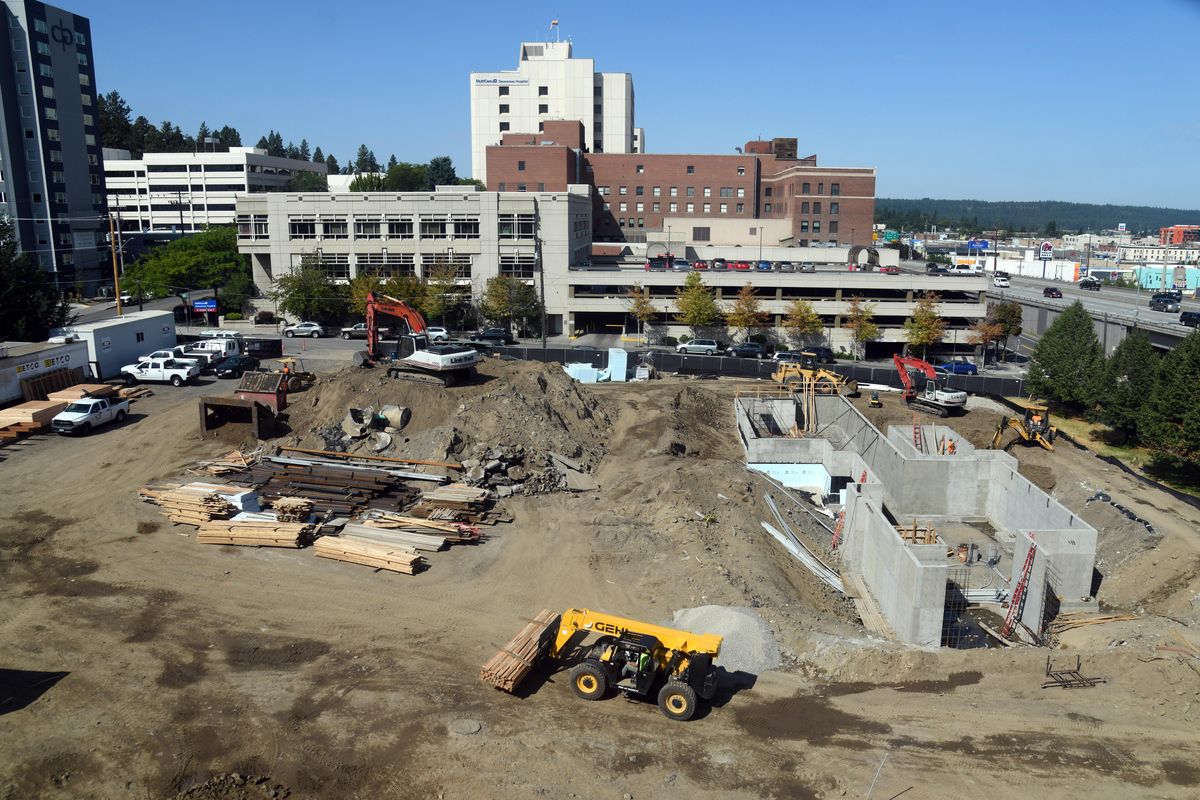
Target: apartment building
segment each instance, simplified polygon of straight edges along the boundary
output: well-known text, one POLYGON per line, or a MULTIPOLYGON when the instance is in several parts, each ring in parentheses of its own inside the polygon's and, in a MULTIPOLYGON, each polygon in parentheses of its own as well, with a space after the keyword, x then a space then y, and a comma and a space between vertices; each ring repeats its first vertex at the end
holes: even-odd
POLYGON ((509 132, 541 132, 546 124, 555 120, 577 120, 583 125, 583 144, 592 153, 632 153, 644 150, 644 131, 634 128, 635 99, 632 77, 629 73, 597 73, 593 58, 574 58, 571 42, 521 43, 517 69, 497 72, 471 72, 470 77, 472 176, 490 187, 486 150, 509 132))
POLYGON ((127 150, 104 149, 104 177, 109 207, 124 233, 174 232, 188 234, 210 225, 234 224, 237 198, 249 194, 287 191, 292 178, 299 172, 326 173, 326 164, 267 155, 266 150, 248 147, 231 147, 218 152, 147 153, 135 160, 127 150))
POLYGON ((3 125, 0 129, 0 209, 14 222, 21 249, 31 254, 64 290, 82 284, 85 292, 94 292, 102 281, 108 251, 102 156, 96 106, 96 86, 89 19, 34 0, 4 0, 1 25, 11 57, 0 64, 0 101, 3 107, 3 125))

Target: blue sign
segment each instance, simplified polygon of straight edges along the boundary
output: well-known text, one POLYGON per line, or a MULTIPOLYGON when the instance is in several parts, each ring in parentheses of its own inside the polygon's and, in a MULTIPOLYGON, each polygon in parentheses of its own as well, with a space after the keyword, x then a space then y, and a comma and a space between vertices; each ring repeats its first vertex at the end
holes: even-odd
POLYGON ((213 311, 217 310, 217 300, 214 298, 208 298, 204 299, 197 299, 192 302, 193 310, 202 312, 205 311, 213 311))
POLYGON ((989 241, 985 239, 971 239, 968 243, 968 250, 986 250, 989 246, 989 241))

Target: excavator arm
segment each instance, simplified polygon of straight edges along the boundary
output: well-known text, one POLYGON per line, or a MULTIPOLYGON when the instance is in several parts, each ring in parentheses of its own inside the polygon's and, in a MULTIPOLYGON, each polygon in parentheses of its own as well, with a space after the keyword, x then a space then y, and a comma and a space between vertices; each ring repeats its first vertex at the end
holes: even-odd
POLYGON ((420 334, 426 332, 426 322, 417 310, 405 302, 386 295, 369 293, 366 302, 367 350, 373 360, 378 356, 378 315, 384 315, 403 320, 407 325, 411 334, 420 334))
POLYGON ((905 398, 915 397, 916 391, 908 369, 920 371, 929 379, 936 379, 936 373, 932 365, 923 360, 895 354, 893 360, 903 385, 905 398))

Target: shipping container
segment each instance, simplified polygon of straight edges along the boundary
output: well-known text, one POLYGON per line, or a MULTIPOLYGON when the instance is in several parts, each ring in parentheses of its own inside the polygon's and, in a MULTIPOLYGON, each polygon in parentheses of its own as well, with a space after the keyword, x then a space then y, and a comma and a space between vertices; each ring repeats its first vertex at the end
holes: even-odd
POLYGON ((24 399, 20 383, 22 379, 34 377, 59 369, 80 367, 84 369, 85 378, 88 373, 88 358, 87 345, 81 341, 64 343, 45 342, 39 343, 6 343, 0 346, 0 404, 24 399))
POLYGON ((97 322, 76 325, 54 330, 53 334, 77 336, 87 344, 88 362, 93 377, 101 380, 117 376, 123 366, 136 363, 141 355, 160 349, 172 348, 177 342, 174 315, 169 311, 140 311, 127 313, 122 316, 97 322))

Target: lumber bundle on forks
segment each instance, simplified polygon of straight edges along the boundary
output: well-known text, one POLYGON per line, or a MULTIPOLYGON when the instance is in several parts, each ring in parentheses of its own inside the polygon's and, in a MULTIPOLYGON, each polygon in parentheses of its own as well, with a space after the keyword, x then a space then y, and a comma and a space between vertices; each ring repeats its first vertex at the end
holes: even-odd
POLYGON ((348 537, 321 536, 314 545, 314 551, 317 556, 413 575, 423 567, 425 561, 414 550, 387 543, 348 537))
POLYGON ((544 656, 557 632, 560 615, 544 610, 522 628, 520 632, 483 665, 480 672, 481 680, 503 691, 512 692, 544 656))
POLYGON ((204 544, 221 544, 266 547, 276 547, 299 548, 311 540, 313 527, 309 525, 294 522, 255 521, 249 520, 214 520, 200 525, 197 535, 197 542, 204 544))

